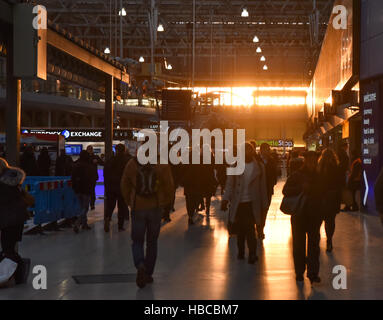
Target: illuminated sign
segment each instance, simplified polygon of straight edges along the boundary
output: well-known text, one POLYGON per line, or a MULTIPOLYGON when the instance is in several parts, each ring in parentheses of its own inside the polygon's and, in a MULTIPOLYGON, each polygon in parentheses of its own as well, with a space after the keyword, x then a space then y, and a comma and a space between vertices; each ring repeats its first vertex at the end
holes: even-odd
POLYGON ((281 140, 256 140, 257 146, 259 146, 264 143, 266 143, 270 145, 272 147, 294 147, 294 143, 292 139, 288 139, 284 140, 280 139, 281 140))

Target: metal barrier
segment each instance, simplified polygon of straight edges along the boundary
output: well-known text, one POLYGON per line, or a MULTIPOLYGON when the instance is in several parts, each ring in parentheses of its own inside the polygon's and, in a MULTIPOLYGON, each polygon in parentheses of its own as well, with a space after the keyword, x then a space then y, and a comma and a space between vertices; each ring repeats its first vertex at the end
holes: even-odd
POLYGON ((37 176, 27 177, 22 185, 35 199, 35 205, 32 209, 34 212, 34 224, 39 225, 46 223, 54 222, 60 220, 60 219, 71 218, 78 215, 80 211, 80 207, 79 202, 72 188, 72 185, 70 177, 58 177, 37 176))

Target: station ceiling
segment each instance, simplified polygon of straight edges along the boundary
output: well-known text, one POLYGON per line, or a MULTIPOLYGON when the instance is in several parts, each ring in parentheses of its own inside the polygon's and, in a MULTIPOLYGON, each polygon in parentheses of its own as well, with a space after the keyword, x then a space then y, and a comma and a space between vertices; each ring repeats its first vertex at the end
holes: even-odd
MULTIPOLYGON (((195 85, 217 85, 227 83, 233 85, 253 85, 290 86, 308 85, 315 67, 332 8, 334 0, 196 0, 195 57, 195 85), (314 16, 318 17, 318 33, 313 26, 314 16), (241 15, 244 9, 250 14, 247 18, 241 15), (255 35, 259 40, 258 44, 253 42, 255 35), (314 1, 318 14, 314 14, 314 1), (267 61, 259 61, 263 55, 267 61), (263 52, 256 52, 259 46, 263 52), (266 63, 268 70, 262 70, 266 63)), ((120 56, 120 31, 122 28, 123 44, 123 58, 130 58, 137 61, 141 56, 150 63, 151 47, 149 25, 150 0, 43 0, 38 3, 45 5, 48 12, 48 18, 81 39, 87 41, 100 51, 108 47, 114 57, 120 56), (122 6, 126 10, 126 16, 118 16, 122 6)), ((157 32, 157 39, 154 52, 155 60, 164 67, 164 61, 172 65, 172 70, 163 70, 167 78, 177 81, 190 81, 192 77, 193 7, 193 0, 155 0, 155 8, 158 14, 157 25, 162 24, 165 32, 157 32)))

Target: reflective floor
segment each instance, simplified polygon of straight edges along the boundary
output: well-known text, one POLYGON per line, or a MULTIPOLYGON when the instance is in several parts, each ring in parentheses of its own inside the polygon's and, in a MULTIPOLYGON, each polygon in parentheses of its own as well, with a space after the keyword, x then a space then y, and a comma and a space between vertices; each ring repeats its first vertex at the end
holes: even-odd
POLYGON ((282 214, 278 209, 280 204, 282 183, 279 183, 268 216, 266 228, 266 239, 258 245, 259 261, 254 265, 236 259, 236 239, 228 237, 225 225, 227 214, 217 210, 220 201, 213 198, 213 208, 209 221, 204 215, 200 216, 196 225, 188 227, 184 200, 182 190, 177 191, 176 212, 171 215, 172 221, 162 226, 159 244, 159 250, 154 283, 142 289, 138 289, 134 281, 135 270, 131 252, 130 225, 126 232, 118 233, 115 219, 110 235, 103 232, 103 202, 99 201, 95 210, 90 215, 92 230, 75 235, 71 230, 47 233, 43 236, 25 236, 20 248, 21 255, 32 258, 32 266, 43 265, 47 268, 48 278, 48 290, 35 290, 32 286, 32 273, 29 279, 29 283, 9 289, 0 289, 0 299, 383 299, 383 229, 377 217, 358 214, 340 213, 337 218, 337 228, 334 239, 334 250, 332 254, 326 254, 325 249, 326 238, 322 227, 321 254, 321 272, 322 283, 312 288, 306 278, 303 285, 298 286, 295 281, 292 258, 290 224, 289 217, 282 214), (120 283, 78 284, 73 280, 72 275, 129 274, 133 281, 120 283), (335 290, 332 284, 335 276, 332 272, 335 265, 344 265, 347 270, 347 290, 335 290))

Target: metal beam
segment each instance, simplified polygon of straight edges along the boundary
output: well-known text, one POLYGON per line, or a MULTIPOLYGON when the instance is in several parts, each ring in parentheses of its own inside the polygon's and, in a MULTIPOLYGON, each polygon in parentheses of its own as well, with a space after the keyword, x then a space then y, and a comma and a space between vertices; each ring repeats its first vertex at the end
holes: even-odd
POLYGON ((47 33, 47 43, 52 46, 64 52, 102 72, 124 82, 129 83, 129 74, 125 73, 119 69, 114 67, 110 64, 88 51, 62 36, 56 32, 48 28, 47 33))

